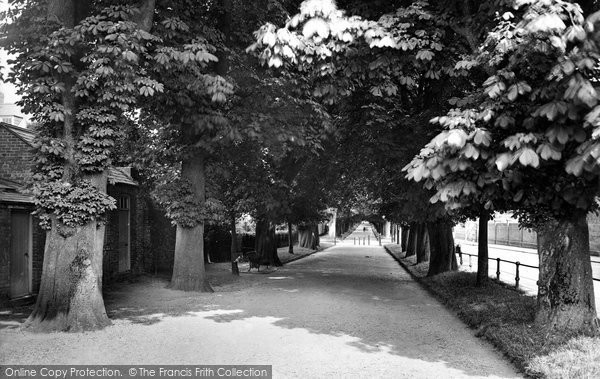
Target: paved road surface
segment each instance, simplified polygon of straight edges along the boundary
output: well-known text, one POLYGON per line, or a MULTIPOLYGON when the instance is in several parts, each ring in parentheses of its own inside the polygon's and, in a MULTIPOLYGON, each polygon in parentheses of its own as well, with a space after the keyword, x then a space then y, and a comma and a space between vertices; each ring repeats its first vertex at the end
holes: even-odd
POLYGON ((521 376, 490 345, 475 337, 473 332, 410 278, 380 246, 354 246, 351 238, 368 235, 359 226, 359 232, 333 247, 268 274, 254 276, 262 283, 238 292, 207 294, 185 294, 160 288, 157 293, 178 294, 179 298, 162 300, 162 312, 114 320, 114 325, 102 331, 80 334, 34 335, 13 330, 0 330, 0 364, 14 363, 183 364, 273 364, 274 378, 479 378, 512 378, 521 376), (185 305, 187 310, 179 315, 171 311, 185 305))

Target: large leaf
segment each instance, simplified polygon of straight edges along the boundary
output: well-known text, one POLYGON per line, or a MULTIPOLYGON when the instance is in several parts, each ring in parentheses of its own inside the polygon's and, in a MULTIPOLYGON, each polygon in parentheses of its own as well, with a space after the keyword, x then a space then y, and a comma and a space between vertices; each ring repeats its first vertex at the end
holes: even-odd
POLYGON ((522 165, 526 166, 537 167, 539 166, 539 158, 535 151, 530 148, 527 147, 523 148, 520 155, 519 156, 519 161, 522 165))

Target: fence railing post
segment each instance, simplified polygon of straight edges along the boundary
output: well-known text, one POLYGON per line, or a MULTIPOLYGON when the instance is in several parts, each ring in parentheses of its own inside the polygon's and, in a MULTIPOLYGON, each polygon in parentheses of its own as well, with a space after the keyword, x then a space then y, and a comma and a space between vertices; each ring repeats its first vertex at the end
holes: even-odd
POLYGON ((495 259, 497 260, 497 271, 496 269, 497 280, 499 280, 500 274, 500 263, 501 259, 499 258, 495 259))
POLYGON ((499 224, 495 223, 494 224, 494 244, 497 244, 497 228, 498 230, 497 225, 499 224))
POLYGON ((368 240, 368 245, 370 245, 370 235, 367 236, 368 240))
POLYGON ((472 266, 472 262, 471 258, 472 258, 470 254, 469 255, 469 267, 471 270, 472 266))
POLYGON ((515 288, 519 288, 520 275, 519 274, 520 262, 518 261, 515 263, 516 267, 515 285, 515 288))

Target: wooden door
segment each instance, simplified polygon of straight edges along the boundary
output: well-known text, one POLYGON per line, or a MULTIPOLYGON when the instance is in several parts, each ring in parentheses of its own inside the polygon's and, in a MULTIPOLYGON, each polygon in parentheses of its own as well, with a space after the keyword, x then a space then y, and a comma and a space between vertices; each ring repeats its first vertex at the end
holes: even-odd
POLYGON ((31 217, 29 212, 23 211, 11 210, 11 247, 10 270, 10 294, 12 298, 28 295, 30 292, 30 284, 31 282, 30 269, 32 255, 31 248, 32 244, 31 237, 31 217))
POLYGON ((121 196, 118 200, 118 218, 119 234, 118 238, 119 254, 119 272, 122 272, 130 270, 130 200, 129 196, 121 196))

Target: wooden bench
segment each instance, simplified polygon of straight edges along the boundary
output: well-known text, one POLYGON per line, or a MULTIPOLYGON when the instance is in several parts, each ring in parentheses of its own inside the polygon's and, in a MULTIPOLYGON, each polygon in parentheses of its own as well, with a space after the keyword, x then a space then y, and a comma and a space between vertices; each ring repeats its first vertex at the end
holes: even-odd
POLYGON ((261 261, 256 251, 252 250, 250 251, 242 251, 242 255, 239 259, 244 262, 246 261, 249 262, 249 266, 248 271, 249 273, 252 268, 257 268, 257 271, 260 271, 260 267, 261 265, 269 267, 270 266, 270 262, 261 261))

